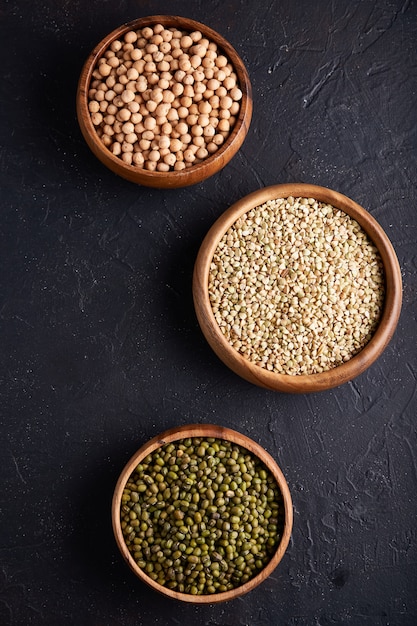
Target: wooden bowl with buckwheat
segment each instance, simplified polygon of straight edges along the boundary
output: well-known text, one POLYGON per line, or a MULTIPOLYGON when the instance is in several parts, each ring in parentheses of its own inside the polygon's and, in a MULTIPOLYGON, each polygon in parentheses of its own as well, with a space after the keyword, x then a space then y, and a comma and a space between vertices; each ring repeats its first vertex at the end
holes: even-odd
POLYGON ((237 202, 218 218, 205 237, 197 256, 193 278, 193 294, 196 313, 202 331, 212 349, 229 368, 248 381, 271 390, 293 393, 316 392, 336 387, 360 375, 379 358, 392 338, 400 315, 402 299, 401 271, 393 246, 383 229, 367 210, 343 194, 317 185, 290 183, 260 189, 237 202))

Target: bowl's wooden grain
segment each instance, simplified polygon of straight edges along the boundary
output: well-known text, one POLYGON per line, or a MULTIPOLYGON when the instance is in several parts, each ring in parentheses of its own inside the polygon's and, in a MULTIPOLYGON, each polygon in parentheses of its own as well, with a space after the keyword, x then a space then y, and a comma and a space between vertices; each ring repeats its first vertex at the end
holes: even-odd
POLYGON ((245 65, 232 45, 218 33, 202 23, 184 17, 165 15, 156 15, 138 19, 118 27, 99 42, 85 62, 79 80, 76 98, 77 116, 81 131, 88 145, 97 158, 107 167, 118 175, 132 182, 156 188, 174 188, 183 187, 199 183, 221 170, 232 158, 240 148, 247 134, 251 120, 253 106, 251 84, 245 65), (173 27, 190 32, 198 30, 209 40, 215 42, 228 58, 234 67, 243 96, 240 102, 240 110, 235 124, 226 140, 217 152, 200 163, 180 171, 162 172, 151 172, 125 163, 102 144, 93 125, 88 107, 88 93, 93 71, 98 60, 114 40, 121 38, 126 32, 161 23, 165 27, 173 27))
POLYGON ((115 488, 112 503, 112 520, 114 535, 121 554, 133 572, 144 582, 160 593, 177 600, 200 604, 212 604, 231 600, 249 592, 261 583, 271 574, 283 557, 288 545, 292 531, 293 519, 292 501, 289 489, 283 473, 271 455, 257 443, 243 434, 228 428, 217 425, 203 424, 192 424, 170 429, 151 439, 138 450, 127 463, 120 475, 115 488), (125 543, 121 527, 120 518, 121 498, 125 484, 139 462, 145 457, 161 446, 183 438, 191 437, 212 437, 230 441, 246 449, 262 461, 275 478, 281 492, 284 506, 284 525, 281 540, 276 551, 270 561, 261 572, 248 582, 232 590, 215 594, 197 596, 178 592, 162 586, 154 581, 136 564, 125 543))
POLYGON ((384 230, 368 212, 354 201, 338 192, 320 186, 298 183, 290 183, 271 186, 252 193, 237 202, 218 218, 205 237, 198 253, 193 273, 193 295, 196 314, 202 331, 213 350, 226 365, 236 373, 250 382, 265 388, 282 392, 301 393, 321 391, 338 386, 354 378, 366 370, 382 353, 391 339, 397 325, 401 309, 402 299, 402 285, 401 272, 395 252, 384 230), (311 197, 328 203, 348 214, 358 222, 379 250, 384 265, 386 294, 383 313, 378 327, 369 343, 356 355, 344 364, 322 373, 311 375, 283 375, 266 370, 250 362, 231 347, 221 332, 215 320, 208 294, 208 279, 211 260, 219 241, 231 225, 243 214, 269 200, 288 196, 299 197, 311 197))

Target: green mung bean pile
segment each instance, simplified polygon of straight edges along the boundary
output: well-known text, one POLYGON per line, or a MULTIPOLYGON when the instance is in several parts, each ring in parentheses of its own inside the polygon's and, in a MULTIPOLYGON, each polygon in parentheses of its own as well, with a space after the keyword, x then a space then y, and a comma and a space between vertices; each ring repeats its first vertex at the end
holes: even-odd
POLYGON ((266 566, 279 545, 284 521, 284 508, 281 492, 273 475, 259 459, 243 447, 223 439, 191 437, 166 444, 144 458, 128 479, 121 498, 121 526, 125 542, 136 563, 152 579, 161 585, 178 592, 196 595, 214 594, 231 590, 250 580, 266 566))

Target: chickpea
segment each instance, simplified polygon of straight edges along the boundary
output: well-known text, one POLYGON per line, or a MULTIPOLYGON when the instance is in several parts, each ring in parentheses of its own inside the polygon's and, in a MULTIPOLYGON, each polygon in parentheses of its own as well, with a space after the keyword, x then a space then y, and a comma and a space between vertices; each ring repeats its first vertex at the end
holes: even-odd
POLYGON ((171 152, 166 155, 163 158, 164 163, 171 167, 176 163, 176 155, 171 152))
POLYGON ((218 55, 216 61, 216 66, 220 68, 224 68, 228 63, 228 59, 223 55, 218 55))
POLYGON ((195 94, 194 89, 192 85, 187 85, 187 83, 184 87, 184 92, 183 90, 184 97, 190 98, 192 103, 192 100, 195 94))
POLYGON ((165 29, 160 33, 164 42, 169 42, 171 41, 173 37, 173 33, 169 29, 165 29))
POLYGON ((185 106, 180 106, 177 111, 178 115, 180 119, 183 119, 187 117, 189 113, 188 108, 185 106))
POLYGON ((101 136, 101 140, 103 144, 107 147, 110 147, 112 144, 112 139, 108 135, 104 134, 101 136))
POLYGON ((118 120, 114 122, 113 127, 114 130, 116 134, 122 133, 122 123, 118 120))
POLYGON ((212 112, 212 107, 210 103, 211 102, 205 101, 203 102, 201 102, 198 106, 198 110, 200 114, 204 114, 207 115, 212 112))
POLYGON ((190 59, 191 68, 192 67, 195 69, 201 66, 202 61, 201 57, 196 54, 194 54, 190 59))
POLYGON ((154 130, 152 130, 146 129, 142 134, 142 138, 146 140, 152 141, 155 137, 156 131, 156 127, 154 127, 154 130))
POLYGON ((160 154, 158 150, 152 150, 149 154, 149 160, 152 161, 156 162, 157 161, 160 159, 160 154))
POLYGON ((145 78, 142 73, 144 72, 145 61, 142 59, 135 61, 132 66, 134 68, 137 70, 140 76, 139 77, 140 79, 143 75, 143 78, 145 78))
POLYGON ((88 106, 90 113, 97 113, 99 110, 99 104, 97 101, 93 100, 89 102, 88 106))
POLYGON ((241 90, 236 86, 230 91, 230 95, 235 102, 236 102, 242 99, 243 95, 241 90))
POLYGON ((138 137, 135 132, 132 132, 125 135, 125 141, 129 144, 133 144, 137 141, 138 137))
POLYGON ((135 98, 135 94, 133 91, 129 90, 124 90, 121 95, 121 98, 124 103, 128 103, 134 100, 135 98))
POLYGON ((199 159, 203 160, 203 159, 207 158, 208 154, 209 154, 207 149, 205 147, 201 147, 197 150, 196 155, 196 157, 199 159))
POLYGON ((176 83, 172 86, 172 90, 173 94, 177 97, 182 95, 184 91, 184 87, 180 82, 176 83))
POLYGON ((179 62, 179 68, 184 71, 186 72, 190 70, 192 66, 191 67, 191 63, 189 59, 181 59, 179 62))
POLYGON ((190 163, 194 162, 195 158, 195 154, 194 153, 191 149, 187 149, 184 153, 184 161, 188 162, 186 163, 190 163))
POLYGON ((220 134, 215 134, 213 137, 213 143, 218 146, 222 145, 224 141, 224 137, 220 134))
POLYGON ((132 31, 128 31, 124 36, 124 41, 131 44, 137 41, 137 36, 136 32, 132 31))
POLYGON ((206 91, 206 85, 202 82, 196 82, 194 85, 194 91, 196 96, 198 96, 204 94, 206 91))
POLYGON ((203 133, 205 137, 206 137, 210 138, 215 136, 216 132, 216 130, 212 124, 208 124, 204 129, 203 133))
POLYGON ((137 151, 133 154, 132 159, 133 163, 138 166, 143 166, 144 162, 144 158, 142 153, 141 151, 137 151))
POLYGON ((122 47, 122 43, 118 40, 116 40, 112 42, 110 46, 110 50, 114 52, 118 52, 122 47))
POLYGON ((110 75, 112 68, 109 64, 105 63, 103 63, 99 65, 98 69, 99 73, 102 77, 106 77, 110 75))
MULTIPOLYGON (((142 58, 142 50, 138 48, 135 48, 132 50, 130 55, 132 60, 136 62, 142 58)), ((136 67, 135 69, 137 69, 136 67)))
POLYGON ((167 117, 168 122, 174 122, 178 120, 179 118, 178 112, 175 108, 171 108, 168 112, 167 117))
POLYGON ((191 127, 191 135, 195 136, 199 136, 203 135, 203 129, 201 125, 196 124, 191 127))
POLYGON ((96 101, 100 102, 100 101, 104 100, 105 94, 104 90, 100 89, 97 89, 95 95, 95 97, 96 101))
POLYGON ((182 142, 178 139, 172 139, 170 143, 170 146, 171 152, 175 153, 180 151, 182 148, 182 142))
POLYGON ((193 44, 193 40, 189 35, 185 35, 181 37, 181 39, 180 44, 182 49, 184 50, 191 47, 193 44))
POLYGON ((218 146, 213 142, 211 142, 207 144, 207 149, 210 155, 214 153, 218 150, 218 146))
POLYGON ((224 119, 222 119, 218 124, 217 129, 223 132, 229 132, 230 130, 230 124, 228 120, 224 119))
POLYGON ((159 76, 157 73, 153 73, 149 75, 148 80, 149 85, 154 86, 155 84, 156 86, 159 81, 159 76))
POLYGON ((138 113, 139 111, 140 106, 137 100, 135 98, 135 100, 129 103, 128 102, 127 109, 132 113, 138 113))
MULTIPOLYGON (((164 58, 164 53, 159 50, 155 51, 152 56, 155 63, 159 64, 158 65, 162 62, 164 58)), ((159 70, 159 67, 158 68, 159 70)))
POLYGON ((154 113, 158 105, 157 103, 151 100, 148 100, 145 106, 146 106, 146 108, 150 113, 154 113))
POLYGON ((189 34, 189 35, 193 43, 197 42, 197 41, 201 40, 202 36, 202 33, 199 31, 194 31, 190 33, 189 34))
POLYGON ((103 127, 103 134, 110 136, 114 135, 115 130, 114 132, 113 126, 109 125, 110 124, 105 124, 103 127))
POLYGON ((132 161, 132 153, 128 152, 122 152, 121 157, 125 164, 126 163, 127 165, 131 165, 132 161))
POLYGON ((219 88, 221 84, 219 80, 215 78, 211 78, 207 83, 207 89, 214 91, 219 88))
POLYGON ((101 112, 97 111, 95 113, 94 111, 91 117, 92 121, 92 122, 95 126, 99 126, 102 122, 103 120, 103 116, 101 112))
POLYGON ((192 137, 190 133, 186 133, 180 137, 180 139, 182 142, 182 143, 187 145, 187 144, 191 143, 192 139, 192 137))
POLYGON ((150 40, 154 33, 154 31, 149 27, 144 27, 142 30, 142 36, 146 39, 150 40))
POLYGON ((169 172, 170 170, 170 169, 169 165, 164 162, 158 162, 157 167, 157 171, 164 172, 169 172))
POLYGON ((231 97, 229 96, 224 96, 220 98, 220 108, 223 109, 230 109, 233 103, 233 101, 231 97))
POLYGON ((168 89, 166 89, 163 93, 163 97, 162 99, 164 103, 168 103, 170 104, 174 101, 175 97, 175 94, 171 91, 168 89))
POLYGON ((139 146, 142 151, 145 151, 150 149, 151 143, 150 141, 142 138, 139 142, 139 146))
POLYGON ((208 115, 204 114, 200 114, 197 121, 198 125, 203 128, 210 124, 208 115))

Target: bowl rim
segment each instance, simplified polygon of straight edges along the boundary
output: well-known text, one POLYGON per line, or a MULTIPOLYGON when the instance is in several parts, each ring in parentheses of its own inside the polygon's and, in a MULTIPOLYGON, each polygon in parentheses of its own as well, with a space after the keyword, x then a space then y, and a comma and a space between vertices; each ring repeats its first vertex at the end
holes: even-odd
POLYGON ((305 183, 283 183, 269 186, 256 190, 234 203, 215 221, 205 236, 198 252, 193 271, 193 297, 196 316, 202 331, 211 347, 226 365, 236 373, 253 383, 271 390, 298 393, 302 393, 326 390, 340 385, 351 380, 366 370, 380 355, 391 339, 397 325, 401 310, 402 300, 402 282, 401 271, 395 251, 386 233, 374 217, 360 205, 344 194, 322 186, 305 183), (288 375, 269 371, 247 360, 230 345, 219 329, 212 310, 207 289, 210 265, 215 250, 219 241, 231 225, 243 214, 269 200, 291 197, 311 197, 319 201, 326 202, 343 211, 355 219, 377 247, 383 261, 385 278, 385 296, 382 316, 373 336, 363 349, 348 361, 334 368, 321 373, 313 374, 288 375))
POLYGON ((242 145, 250 126, 253 107, 251 82, 245 64, 232 44, 219 33, 210 27, 193 19, 176 15, 149 15, 126 22, 115 28, 97 43, 85 61, 79 77, 76 95, 76 110, 78 122, 83 136, 92 151, 101 162, 113 171, 133 182, 156 187, 181 187, 201 182, 221 169, 229 162, 242 145), (88 107, 88 91, 94 69, 98 60, 114 40, 119 38, 129 31, 160 23, 167 27, 176 27, 185 31, 199 30, 211 41, 215 42, 231 62, 238 77, 239 86, 242 92, 241 104, 235 124, 221 147, 214 153, 201 162, 183 170, 166 172, 152 172, 124 162, 101 143, 94 127, 88 107), (212 167, 214 168, 212 172, 206 173, 212 167))
POLYGON ((241 596, 249 592, 266 579, 273 571, 282 559, 287 549, 291 536, 293 524, 293 508, 291 495, 288 484, 280 467, 270 453, 258 443, 249 437, 233 429, 215 424, 206 424, 196 423, 170 428, 153 437, 141 446, 131 457, 124 467, 118 478, 113 494, 112 503, 112 526, 116 543, 124 559, 132 571, 144 582, 158 592, 173 599, 196 604, 212 604, 224 602, 241 596), (281 492, 284 509, 284 527, 279 545, 267 565, 254 577, 242 585, 229 591, 206 595, 193 595, 169 589, 152 580, 135 562, 124 541, 120 521, 121 494, 128 479, 141 459, 163 445, 188 437, 212 437, 228 440, 244 448, 259 458, 273 475, 281 492))

